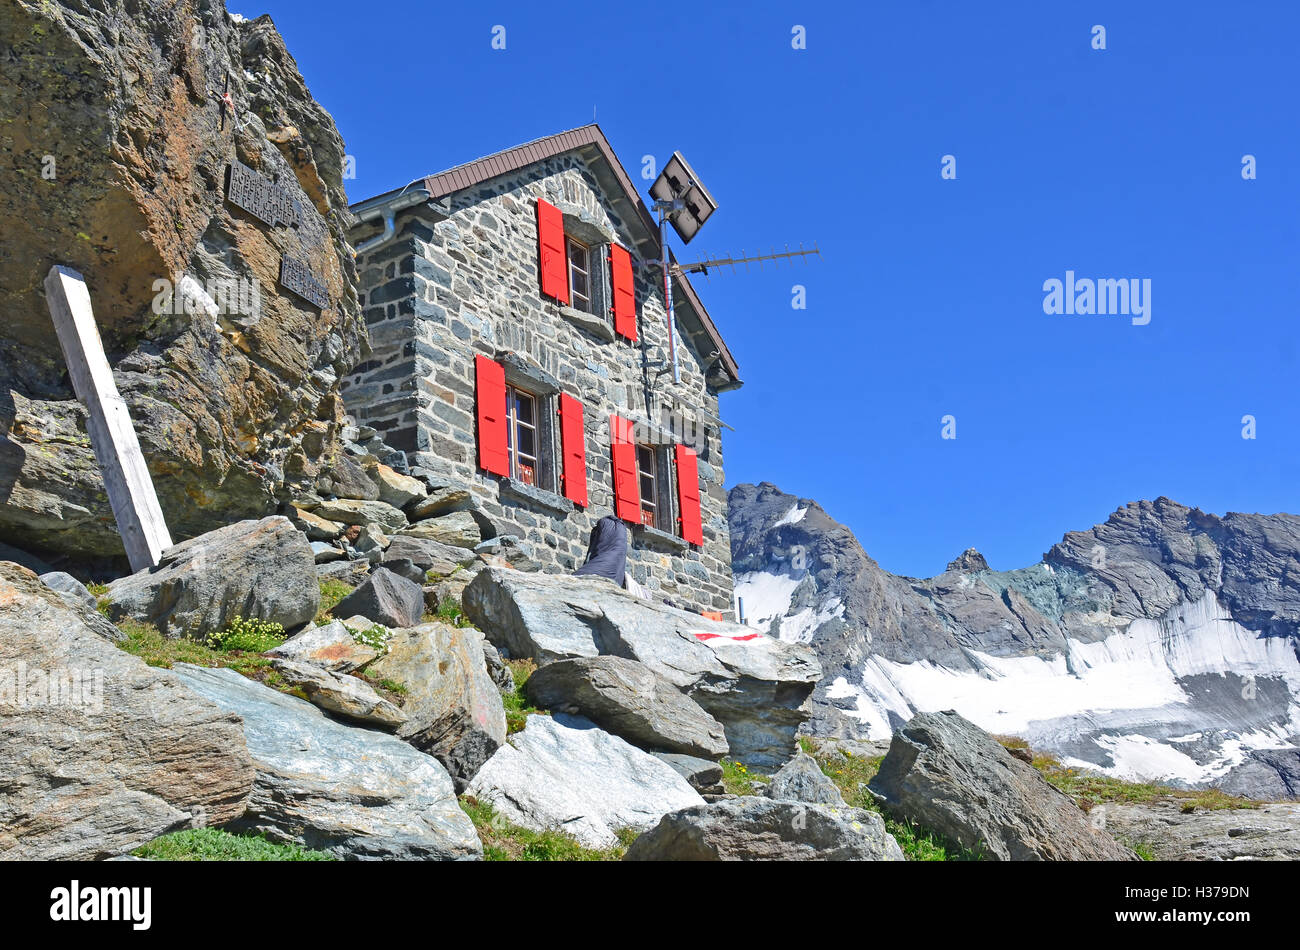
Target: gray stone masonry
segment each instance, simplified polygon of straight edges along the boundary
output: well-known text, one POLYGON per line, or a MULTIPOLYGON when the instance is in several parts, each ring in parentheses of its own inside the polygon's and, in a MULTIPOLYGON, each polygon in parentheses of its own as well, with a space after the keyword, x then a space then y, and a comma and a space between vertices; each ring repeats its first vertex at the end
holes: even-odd
MULTIPOLYGON (((360 425, 376 428, 390 446, 405 451, 413 464, 470 489, 477 509, 490 518, 500 534, 515 534, 530 541, 545 571, 568 572, 583 562, 592 525, 613 510, 609 415, 615 412, 650 431, 665 431, 698 450, 704 546, 685 545, 675 521, 676 491, 668 499, 674 507, 672 533, 633 528, 629 572, 658 599, 732 616, 733 589, 723 470, 717 394, 706 386, 701 358, 677 327, 681 385, 672 383, 661 276, 658 267, 635 268, 639 342, 634 344, 607 331, 612 318, 575 313, 540 294, 535 199, 542 198, 564 212, 566 232, 586 243, 616 242, 633 249, 632 230, 644 225, 619 219, 599 192, 596 180, 577 153, 567 153, 448 196, 451 215, 442 221, 424 205, 399 213, 396 237, 357 259, 371 353, 341 383, 345 403, 360 425), (588 508, 578 508, 553 492, 519 489, 477 467, 475 354, 501 361, 508 355, 580 401, 585 411, 588 508)), ((373 224, 353 234, 354 241, 374 233, 373 224)), ((551 425, 558 457, 558 417, 551 425)))

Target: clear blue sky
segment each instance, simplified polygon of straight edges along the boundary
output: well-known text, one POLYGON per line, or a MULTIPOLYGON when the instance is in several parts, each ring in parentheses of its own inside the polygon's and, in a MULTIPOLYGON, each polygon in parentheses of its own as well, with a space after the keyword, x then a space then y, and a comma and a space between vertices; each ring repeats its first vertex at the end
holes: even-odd
POLYGON ((999 570, 1031 564, 1066 530, 1089 527, 1125 502, 1164 495, 1209 511, 1299 511, 1300 144, 1295 101, 1300 88, 1300 5, 1293 2, 912 2, 895 4, 483 3, 406 0, 229 0, 234 13, 272 13, 315 95, 333 114, 357 165, 353 201, 508 146, 596 119, 634 175, 643 155, 683 150, 721 207, 683 257, 819 241, 825 258, 809 267, 717 276, 696 285, 738 359, 747 386, 723 397, 727 484, 765 480, 821 502, 888 571, 922 576, 936 573, 966 546, 977 546, 999 570), (1070 269, 1080 277, 1151 279, 1151 324, 1133 327, 1128 317, 1044 315, 1042 283, 1070 269), (807 286, 807 311, 791 309, 791 284, 807 286), (1258 180, 1242 180, 1242 155, 1257 156, 1258 180), (955 155, 957 180, 940 178, 941 156, 955 155), (1105 25, 1107 50, 1091 49, 1093 25, 1105 25), (793 25, 806 27, 807 50, 791 49, 793 25), (956 417, 957 439, 941 439, 941 417, 956 417), (506 50, 489 46, 495 24, 506 26, 506 50), (1245 414, 1257 418, 1257 439, 1240 437, 1245 414))

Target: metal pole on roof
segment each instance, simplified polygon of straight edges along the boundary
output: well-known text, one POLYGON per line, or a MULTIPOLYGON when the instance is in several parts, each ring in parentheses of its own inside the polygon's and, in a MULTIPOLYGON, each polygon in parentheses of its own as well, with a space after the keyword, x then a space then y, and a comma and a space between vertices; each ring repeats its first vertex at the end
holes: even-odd
POLYGON ((680 384, 680 377, 675 336, 674 310, 669 265, 669 250, 666 238, 666 211, 660 207, 659 214, 659 227, 660 233, 664 290, 667 315, 669 349, 670 349, 674 384, 680 384))

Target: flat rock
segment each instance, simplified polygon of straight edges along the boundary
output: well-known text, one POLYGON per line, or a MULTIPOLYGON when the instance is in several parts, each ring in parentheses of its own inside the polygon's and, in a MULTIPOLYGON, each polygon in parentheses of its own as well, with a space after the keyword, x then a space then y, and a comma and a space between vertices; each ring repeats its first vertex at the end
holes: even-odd
POLYGON ((380 498, 380 489, 374 480, 367 474, 359 463, 345 453, 339 453, 332 464, 321 472, 316 481, 316 486, 319 491, 346 499, 367 500, 376 500, 380 498))
POLYGON ((651 830, 637 838, 628 849, 624 861, 798 861, 823 860, 901 861, 905 859, 896 841, 889 835, 880 816, 870 811, 747 796, 720 800, 668 814, 651 830))
POLYGON ((476 555, 471 549, 442 543, 436 540, 405 535, 397 535, 392 540, 386 552, 385 560, 408 559, 425 572, 442 576, 451 575, 459 569, 476 562, 476 555))
POLYGON ((48 587, 67 598, 93 609, 97 609, 98 599, 78 580, 65 572, 54 571, 40 575, 40 580, 48 587))
POLYGON ((427 490, 423 481, 397 472, 392 468, 372 457, 368 457, 361 463, 370 479, 377 485, 379 499, 397 508, 402 508, 425 498, 427 490))
POLYGON ((405 860, 480 858, 482 846, 470 821, 458 805, 451 779, 437 761, 390 734, 339 722, 309 703, 267 688, 228 669, 207 669, 179 663, 173 675, 203 697, 243 719, 244 731, 257 773, 247 811, 231 828, 265 834, 270 840, 326 851, 339 858, 405 860))
POLYGON ((691 786, 702 793, 722 793, 722 783, 723 773, 721 765, 715 761, 678 753, 654 752, 655 756, 665 762, 686 779, 691 786))
POLYGON ((525 573, 505 568, 485 567, 466 588, 461 599, 468 617, 497 645, 514 657, 528 657, 543 665, 560 659, 613 655, 640 661, 680 689, 723 725, 731 756, 753 767, 778 768, 797 752, 796 735, 809 714, 811 694, 822 672, 810 647, 783 642, 743 626, 706 620, 695 614, 634 597, 601 577, 525 573))
POLYGON ((492 804, 505 820, 536 830, 564 830, 588 848, 608 848, 618 843, 618 829, 648 830, 667 813, 702 804, 702 799, 679 774, 667 764, 578 717, 532 715, 523 731, 513 735, 477 773, 467 793, 492 804))
POLYGON ((460 791, 507 739, 506 717, 499 689, 487 669, 484 652, 484 638, 479 631, 436 622, 393 632, 387 654, 369 667, 371 676, 395 681, 407 688, 402 708, 407 721, 398 727, 398 736, 441 761, 460 791))
POLYGON ((389 627, 410 627, 419 623, 424 611, 423 591, 420 586, 380 566, 365 581, 335 607, 335 615, 359 615, 389 627))
POLYGON ((283 659, 303 663, 311 663, 335 672, 347 674, 361 668, 381 655, 379 650, 356 641, 346 623, 336 620, 327 624, 309 627, 263 655, 275 659, 283 659))
POLYGON ((238 717, 204 699, 169 675, 114 647, 87 623, 94 611, 70 603, 40 582, 36 575, 15 564, 0 561, 0 860, 91 860, 123 854, 169 831, 225 823, 241 815, 253 787, 253 766, 238 717), (61 686, 57 698, 48 689, 52 679, 61 686))
POLYGON ((348 525, 373 525, 385 532, 394 533, 406 527, 407 521, 405 514, 393 506, 379 500, 358 500, 342 498, 322 502, 314 513, 325 519, 348 525))
POLYGON ((831 779, 824 774, 815 759, 801 751, 775 774, 763 792, 770 799, 802 802, 810 804, 823 804, 843 808, 847 806, 840 791, 831 779))
POLYGON ((310 511, 294 508, 287 515, 296 528, 301 531, 312 541, 332 541, 340 537, 345 527, 342 523, 323 518, 310 511))
POLYGON ((235 617, 280 623, 289 631, 313 620, 319 607, 320 594, 313 554, 305 538, 281 515, 254 521, 242 521, 178 544, 164 551, 158 566, 117 580, 109 586, 110 615, 115 621, 127 617, 156 625, 166 636, 200 638, 223 628, 235 617))
POLYGON ((514 535, 505 535, 480 542, 473 550, 483 558, 488 559, 495 557, 502 559, 508 566, 518 570, 529 572, 540 571, 544 566, 535 556, 532 544, 514 535))
POLYGON ((1175 861, 1300 860, 1300 803, 1264 804, 1248 809, 1196 809, 1188 813, 1182 812, 1183 802, 1168 801, 1139 804, 1110 804, 1094 807, 1092 815, 1118 838, 1130 844, 1148 846, 1157 860, 1175 861))
POLYGON ((438 541, 451 546, 473 548, 482 541, 481 529, 477 521, 469 511, 454 511, 421 520, 399 532, 402 536, 438 541))
POLYGON ((438 516, 468 506, 472 501, 471 493, 467 488, 456 486, 436 486, 431 488, 427 496, 410 504, 407 510, 412 521, 418 521, 438 516))
POLYGON ((275 659, 272 666, 289 685, 302 690, 309 702, 328 712, 368 725, 395 731, 408 720, 402 709, 381 696, 365 682, 355 677, 335 672, 316 664, 284 659, 275 659))
POLYGON ((525 684, 526 695, 538 707, 584 716, 601 728, 644 749, 665 751, 717 759, 729 751, 723 726, 665 678, 643 663, 613 655, 555 661, 536 670, 525 684))
POLYGON ((995 739, 953 711, 918 714, 894 734, 889 751, 869 787, 889 813, 937 832, 990 860, 1133 860, 1135 855, 1089 821, 1089 817, 1070 798, 1049 784, 1034 768, 1009 754, 995 739))

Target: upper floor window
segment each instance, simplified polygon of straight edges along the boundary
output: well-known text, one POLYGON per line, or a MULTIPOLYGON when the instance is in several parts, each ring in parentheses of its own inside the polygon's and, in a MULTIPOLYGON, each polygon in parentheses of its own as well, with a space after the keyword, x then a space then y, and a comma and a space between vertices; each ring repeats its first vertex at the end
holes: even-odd
POLYGON ((571 238, 567 238, 571 304, 576 309, 590 313, 594 312, 593 302, 591 252, 587 246, 571 238))

